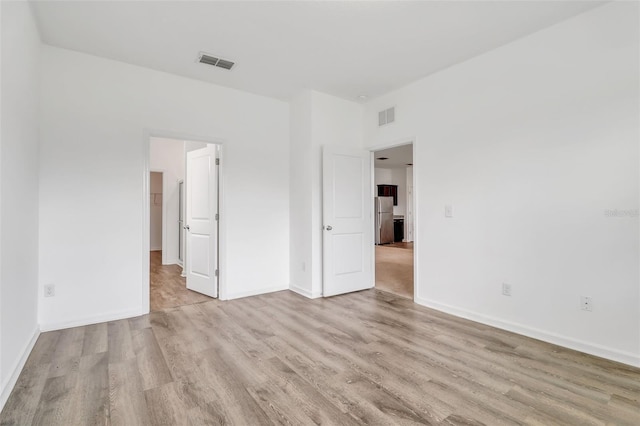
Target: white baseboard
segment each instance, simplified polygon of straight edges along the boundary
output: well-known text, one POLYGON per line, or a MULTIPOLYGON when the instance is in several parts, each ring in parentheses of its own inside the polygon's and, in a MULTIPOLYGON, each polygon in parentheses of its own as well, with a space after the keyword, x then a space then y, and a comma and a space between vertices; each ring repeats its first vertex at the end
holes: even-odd
POLYGON ((225 300, 229 300, 247 297, 259 295, 269 293, 286 290, 290 289, 288 285, 282 285, 280 286, 270 287, 246 292, 230 293, 227 294, 225 300))
POLYGON ((321 297, 323 295, 320 293, 314 293, 307 290, 294 285, 289 286, 289 290, 308 298, 313 299, 321 297))
POLYGON ((150 248, 150 251, 162 251, 162 250, 161 246, 160 248, 150 248))
POLYGON ((3 409, 12 391, 16 384, 20 374, 21 373, 30 354, 40 334, 40 331, 37 327, 33 332, 31 338, 23 350, 21 355, 14 367, 9 377, 6 382, 2 384, 0 396, 0 411, 3 409))
POLYGON ((162 265, 175 265, 182 266, 182 263, 176 256, 170 257, 167 255, 165 260, 163 255, 162 265))
POLYGON ((52 323, 40 323, 40 330, 43 332, 70 328, 95 324, 105 322, 119 320, 144 315, 149 312, 142 312, 142 309, 132 310, 115 312, 74 320, 52 323))
POLYGON ((600 345, 587 342, 539 329, 466 310, 460 308, 419 297, 414 298, 415 303, 446 313, 515 333, 585 353, 630 365, 636 367, 640 367, 640 355, 611 348, 600 345))

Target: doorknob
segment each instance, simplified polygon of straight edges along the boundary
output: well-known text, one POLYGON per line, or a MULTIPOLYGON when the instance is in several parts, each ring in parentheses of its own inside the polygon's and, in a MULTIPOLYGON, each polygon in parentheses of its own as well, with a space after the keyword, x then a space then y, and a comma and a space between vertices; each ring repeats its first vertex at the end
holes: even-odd
POLYGON ((185 228, 183 229, 190 230, 190 226, 188 225, 187 225, 183 227, 185 228))
POLYGON ((329 231, 333 230, 332 229, 332 226, 328 225, 327 227, 326 225, 326 230, 329 231))

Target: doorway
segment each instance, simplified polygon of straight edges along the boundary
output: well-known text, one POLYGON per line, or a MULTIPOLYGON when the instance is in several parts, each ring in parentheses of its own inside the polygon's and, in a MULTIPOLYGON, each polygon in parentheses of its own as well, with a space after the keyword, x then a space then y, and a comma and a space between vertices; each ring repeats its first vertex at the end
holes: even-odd
POLYGON ((147 186, 149 193, 148 217, 149 223, 149 311, 155 311, 208 301, 218 295, 218 253, 219 249, 218 226, 219 213, 218 184, 218 145, 171 138, 149 137, 149 173, 147 186))
POLYGON ((398 296, 414 299, 414 207, 413 174, 413 144, 410 143, 374 152, 374 190, 375 199, 374 203, 375 267, 375 288, 398 296))

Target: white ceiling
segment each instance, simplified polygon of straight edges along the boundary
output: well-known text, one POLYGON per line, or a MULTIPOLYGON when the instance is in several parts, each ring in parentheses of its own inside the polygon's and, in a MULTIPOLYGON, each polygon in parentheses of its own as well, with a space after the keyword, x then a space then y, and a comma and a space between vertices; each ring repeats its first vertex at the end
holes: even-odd
POLYGON ((374 152, 374 166, 377 168, 406 168, 408 164, 413 164, 413 145, 409 144, 374 152), (380 157, 386 157, 388 160, 379 160, 380 157))
POLYGON ((288 2, 142 1, 41 1, 33 4, 44 43, 79 51, 285 100, 301 89, 312 89, 357 101, 359 95, 367 95, 369 99, 405 85, 420 78, 597 6, 600 2, 562 1, 436 1, 411 2, 389 1, 318 2, 295 1, 288 2), (237 62, 232 71, 195 63, 199 50, 237 62))

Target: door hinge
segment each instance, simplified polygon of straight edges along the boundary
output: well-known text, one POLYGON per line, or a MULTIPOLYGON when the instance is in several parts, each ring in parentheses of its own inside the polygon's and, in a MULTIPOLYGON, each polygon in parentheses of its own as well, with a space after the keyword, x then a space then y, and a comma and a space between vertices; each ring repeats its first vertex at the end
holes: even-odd
POLYGON ((216 213, 215 218, 215 220, 219 220, 219 215, 220 214, 216 213))
POLYGON ((215 159, 215 164, 218 165, 220 165, 220 159, 218 158, 215 159))
POLYGON ((218 269, 216 269, 215 272, 215 276, 218 277, 219 273, 218 269))

